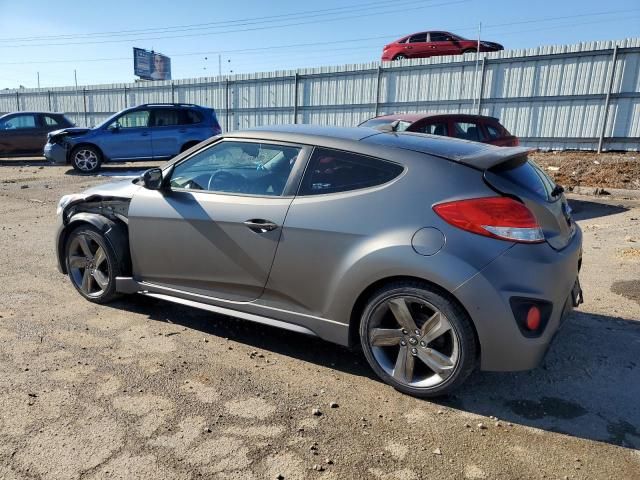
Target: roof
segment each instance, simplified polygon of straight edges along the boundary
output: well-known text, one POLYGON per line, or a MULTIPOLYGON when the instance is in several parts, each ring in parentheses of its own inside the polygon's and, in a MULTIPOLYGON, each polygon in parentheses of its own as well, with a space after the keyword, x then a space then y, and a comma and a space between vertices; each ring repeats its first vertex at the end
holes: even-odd
POLYGON ((448 137, 409 132, 382 132, 374 128, 362 127, 339 127, 308 125, 278 125, 260 127, 247 130, 228 133, 225 137, 253 138, 258 139, 288 141, 329 146, 330 141, 340 141, 341 146, 351 144, 357 151, 358 145, 369 146, 377 146, 395 149, 401 149, 435 156, 481 169, 486 169, 509 159, 525 155, 531 150, 525 147, 498 147, 491 145, 448 137))
POLYGON ((61 112, 39 111, 18 111, 14 112, 9 112, 5 114, 0 115, 0 119, 6 116, 18 114, 37 114, 58 115, 66 115, 62 112, 61 112))
POLYGON ((455 117, 466 118, 487 119, 497 121, 499 121, 496 117, 471 114, 453 113, 445 113, 427 112, 425 113, 396 113, 375 117, 369 120, 377 119, 375 120, 386 119, 391 121, 398 120, 413 122, 423 119, 434 117, 455 117))

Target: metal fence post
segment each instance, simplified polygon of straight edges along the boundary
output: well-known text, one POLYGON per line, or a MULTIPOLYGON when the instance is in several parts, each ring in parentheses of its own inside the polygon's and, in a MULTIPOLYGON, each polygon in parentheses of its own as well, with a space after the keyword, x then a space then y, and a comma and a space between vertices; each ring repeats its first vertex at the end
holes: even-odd
POLYGON ((83 88, 83 92, 82 90, 83 96, 83 101, 84 119, 85 127, 88 126, 87 117, 87 108, 86 89, 83 88))
POLYGON ((614 48, 611 61, 611 67, 609 73, 607 92, 605 99, 603 117, 601 125, 601 129, 599 139, 597 152, 598 154, 602 152, 602 150, 607 123, 608 117, 608 113, 610 102, 611 94, 615 73, 618 49, 617 44, 614 48))
POLYGON ((16 91, 16 99, 17 111, 20 111, 20 100, 19 93, 20 92, 16 91))
POLYGON ((298 111, 299 79, 299 74, 296 72, 294 76, 294 101, 293 122, 295 124, 297 124, 298 115, 298 111))
POLYGON ((375 110, 374 115, 376 118, 379 114, 379 110, 381 93, 381 87, 382 67, 378 65, 377 72, 376 89, 375 106, 375 110))
POLYGON ((486 56, 483 56, 482 61, 481 69, 480 80, 477 93, 478 101, 477 115, 481 115, 481 104, 485 78, 486 56))
POLYGON ((51 92, 50 90, 47 91, 48 103, 48 107, 49 111, 52 111, 52 107, 51 92))
POLYGON ((230 131, 229 126, 229 81, 227 78, 225 81, 225 122, 226 132, 230 131))
POLYGON ((127 108, 128 101, 127 96, 127 88, 125 85, 124 90, 124 108, 127 108))
POLYGON ((171 103, 175 103, 175 88, 173 80, 171 83, 171 103))

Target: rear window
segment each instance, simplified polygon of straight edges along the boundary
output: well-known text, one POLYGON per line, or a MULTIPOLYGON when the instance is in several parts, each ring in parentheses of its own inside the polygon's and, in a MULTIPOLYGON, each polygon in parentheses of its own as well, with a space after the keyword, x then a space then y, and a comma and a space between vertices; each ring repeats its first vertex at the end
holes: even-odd
POLYGON ((484 136, 478 124, 474 122, 454 122, 453 126, 454 130, 454 137, 468 140, 473 141, 479 141, 484 140, 484 136))
POLYGON ((311 158, 303 179, 299 195, 312 195, 342 192, 371 187, 383 184, 398 176, 403 170, 402 166, 391 162, 353 153, 323 148, 316 148, 311 158))
POLYGON ((199 113, 193 110, 183 110, 183 124, 196 124, 202 122, 202 115, 199 113))
POLYGON ((491 171, 500 177, 507 180, 521 188, 525 189, 544 201, 551 201, 556 199, 551 196, 551 192, 555 189, 555 184, 538 165, 530 159, 518 159, 518 160, 507 162, 491 169, 491 171))
POLYGON ((502 137, 502 134, 498 128, 488 124, 487 123, 486 127, 488 135, 490 139, 497 139, 502 137))
POLYGON ((413 123, 404 120, 395 120, 387 118, 385 119, 371 119, 359 125, 361 127, 365 127, 376 128, 381 126, 390 125, 394 122, 397 121, 397 125, 393 130, 398 132, 407 130, 413 123))

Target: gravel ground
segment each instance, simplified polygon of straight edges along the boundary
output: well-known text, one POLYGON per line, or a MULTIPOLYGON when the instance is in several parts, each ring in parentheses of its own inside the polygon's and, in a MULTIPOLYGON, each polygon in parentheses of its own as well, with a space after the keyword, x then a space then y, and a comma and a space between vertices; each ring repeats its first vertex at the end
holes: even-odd
POLYGON ((618 153, 608 153, 598 154, 594 152, 565 151, 563 152, 536 152, 531 156, 556 182, 565 187, 571 188, 577 186, 640 190, 640 152, 618 153))
MULTIPOLYGON (((308 337, 137 296, 128 297, 105 307, 85 302, 55 268, 53 245, 55 207, 59 196, 108 180, 103 177, 78 176, 65 167, 53 167, 34 161, 0 161, 0 479, 204 478, 265 479, 572 478, 640 479, 640 202, 570 198, 585 235, 582 280, 586 301, 561 330, 542 366, 531 373, 476 373, 456 395, 436 402, 420 400, 400 394, 375 379, 361 354, 308 337)), ((107 167, 110 175, 126 174, 132 166, 107 167)))

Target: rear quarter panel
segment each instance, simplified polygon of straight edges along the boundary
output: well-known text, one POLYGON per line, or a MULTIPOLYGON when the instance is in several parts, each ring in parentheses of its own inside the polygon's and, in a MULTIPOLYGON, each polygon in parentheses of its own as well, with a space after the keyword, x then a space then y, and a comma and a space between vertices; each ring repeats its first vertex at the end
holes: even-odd
POLYGON ((405 171, 390 183, 377 187, 342 193, 298 197, 293 201, 286 218, 280 243, 265 292, 260 302, 275 307, 321 317, 347 324, 357 298, 366 288, 380 280, 400 276, 408 276, 427 280, 451 292, 511 246, 509 242, 498 241, 465 232, 450 226, 432 211, 433 204, 463 198, 489 196, 495 194, 483 182, 481 172, 446 160, 408 151, 401 153, 405 171), (416 231, 424 227, 434 227, 442 232, 444 246, 432 256, 419 255, 412 247, 412 238, 416 231))

